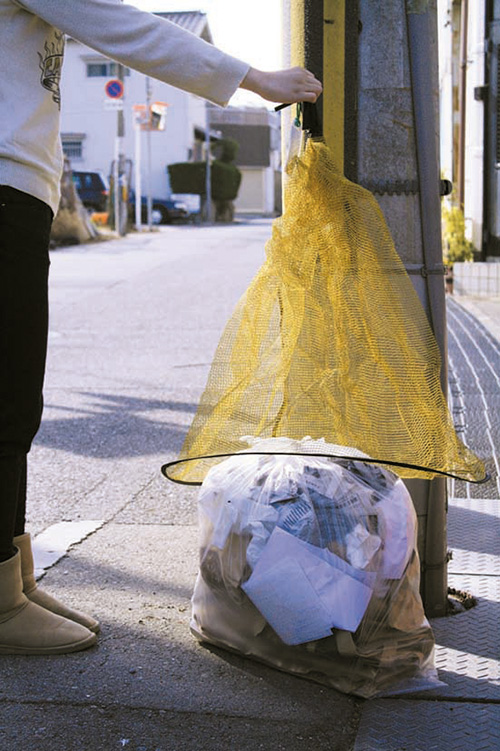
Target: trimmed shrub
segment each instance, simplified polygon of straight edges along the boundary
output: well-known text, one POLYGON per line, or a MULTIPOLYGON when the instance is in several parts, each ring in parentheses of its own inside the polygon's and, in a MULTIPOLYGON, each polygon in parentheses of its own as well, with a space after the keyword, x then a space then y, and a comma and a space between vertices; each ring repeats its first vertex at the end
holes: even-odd
MULTIPOLYGON (((205 196, 206 190, 206 162, 192 162, 190 163, 176 163, 168 166, 171 187, 173 193, 185 193, 205 196)), ((234 200, 237 196, 241 181, 241 173, 236 166, 216 159, 211 166, 211 191, 213 200, 234 200)))
POLYGON ((202 196, 206 194, 206 166, 205 162, 182 162, 168 165, 168 170, 171 188, 173 193, 179 193, 194 194, 202 196))
POLYGON ((219 160, 215 160, 212 165, 211 182, 211 187, 212 199, 216 201, 232 201, 237 197, 242 177, 240 170, 233 164, 227 163, 219 160))

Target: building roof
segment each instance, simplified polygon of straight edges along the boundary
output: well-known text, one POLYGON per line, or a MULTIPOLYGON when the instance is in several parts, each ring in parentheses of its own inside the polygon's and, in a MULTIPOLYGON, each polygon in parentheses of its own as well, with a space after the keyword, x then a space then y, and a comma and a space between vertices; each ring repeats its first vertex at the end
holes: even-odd
POLYGON ((186 11, 184 12, 155 12, 154 14, 174 23, 196 35, 208 42, 213 43, 213 39, 209 28, 206 13, 199 11, 186 11))

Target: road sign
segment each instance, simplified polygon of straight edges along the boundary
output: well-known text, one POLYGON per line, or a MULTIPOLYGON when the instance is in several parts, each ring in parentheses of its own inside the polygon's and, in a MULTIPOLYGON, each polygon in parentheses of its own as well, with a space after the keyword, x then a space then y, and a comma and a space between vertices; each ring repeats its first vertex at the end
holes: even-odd
POLYGON ((147 122, 149 118, 146 105, 144 104, 136 104, 132 106, 133 116, 133 121, 135 126, 138 127, 143 128, 147 122))
POLYGON ((124 91, 124 87, 123 82, 118 79, 112 79, 106 83, 105 86, 106 95, 112 100, 121 99, 123 96, 124 91))
POLYGON ((165 121, 168 104, 164 102, 153 102, 150 106, 150 126, 151 130, 157 130, 161 131, 165 129, 165 121))
POLYGON ((149 105, 142 104, 136 104, 132 106, 134 121, 135 126, 144 131, 160 131, 165 129, 166 108, 169 106, 164 102, 155 102, 149 105))

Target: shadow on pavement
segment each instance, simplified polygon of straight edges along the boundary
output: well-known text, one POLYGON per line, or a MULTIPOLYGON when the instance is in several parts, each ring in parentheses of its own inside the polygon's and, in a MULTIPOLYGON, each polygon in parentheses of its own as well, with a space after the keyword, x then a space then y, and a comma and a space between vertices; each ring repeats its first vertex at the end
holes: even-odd
POLYGON ((177 451, 180 447, 187 431, 186 425, 158 416, 157 412, 194 414, 198 404, 145 399, 123 395, 84 392, 82 395, 85 400, 81 408, 70 407, 47 404, 47 408, 53 411, 59 409, 67 413, 79 415, 56 419, 48 418, 44 419, 36 440, 37 444, 47 447, 85 456, 110 459, 157 454, 162 451, 177 451))

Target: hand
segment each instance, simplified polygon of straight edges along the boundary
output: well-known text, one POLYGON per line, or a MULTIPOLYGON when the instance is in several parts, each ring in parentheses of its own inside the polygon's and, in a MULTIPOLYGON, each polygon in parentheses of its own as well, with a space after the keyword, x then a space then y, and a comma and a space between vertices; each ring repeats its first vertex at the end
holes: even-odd
POLYGON ((269 101, 281 103, 291 103, 307 101, 315 103, 322 91, 322 85, 312 73, 301 67, 296 67, 274 72, 266 72, 251 68, 241 83, 240 87, 254 92, 269 101))

